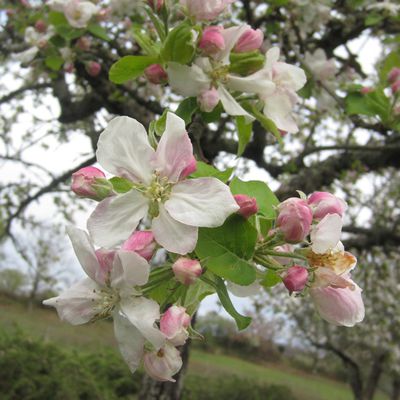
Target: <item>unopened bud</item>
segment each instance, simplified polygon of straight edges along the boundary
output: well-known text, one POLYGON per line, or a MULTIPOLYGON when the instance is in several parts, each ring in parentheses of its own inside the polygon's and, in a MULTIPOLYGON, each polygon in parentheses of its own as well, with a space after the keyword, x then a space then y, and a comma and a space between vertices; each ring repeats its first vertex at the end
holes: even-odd
POLYGON ((88 51, 90 48, 92 43, 92 39, 90 37, 86 36, 82 36, 77 40, 76 45, 76 47, 81 50, 84 51, 88 51))
POLYGON ((361 93, 365 95, 365 94, 372 93, 374 90, 374 88, 368 87, 362 87, 360 90, 361 93))
POLYGON ((308 278, 308 272, 307 268, 298 265, 294 265, 287 270, 286 274, 283 279, 283 283, 290 293, 295 292, 299 292, 303 290, 307 282, 308 278))
POLYGON ((173 376, 179 371, 182 366, 182 360, 179 352, 175 347, 168 343, 163 347, 157 351, 150 352, 146 352, 143 357, 144 367, 147 373, 154 379, 158 381, 168 381, 175 382, 173 376))
POLYGON ((75 172, 72 176, 72 181, 71 188, 74 193, 81 197, 89 198, 100 201, 109 196, 113 193, 112 184, 105 179, 105 175, 102 171, 97 168, 93 167, 85 167, 75 172))
POLYGON ((214 88, 210 88, 212 89, 203 92, 199 95, 198 95, 197 99, 200 109, 205 112, 210 112, 214 110, 214 109, 218 104, 220 100, 218 91, 214 88))
POLYGON ((313 217, 316 219, 322 219, 328 214, 338 214, 342 217, 347 208, 347 204, 343 200, 328 192, 313 192, 309 197, 307 201, 308 205, 312 208, 313 212, 313 217))
POLYGON ((223 27, 219 26, 211 26, 204 29, 198 46, 203 52, 203 53, 207 55, 211 55, 215 54, 219 52, 225 48, 225 40, 222 34, 223 27))
POLYGON ((90 61, 86 66, 86 70, 89 75, 93 77, 97 77, 100 73, 102 68, 100 63, 99 63, 95 61, 90 61))
POLYGON ((400 79, 396 81, 391 85, 391 91, 392 89, 393 94, 397 94, 400 90, 400 79))
POLYGON ((35 28, 37 32, 42 33, 46 32, 47 28, 47 27, 46 23, 42 20, 37 20, 35 24, 35 28))
POLYGON ((257 50, 260 48, 264 40, 263 32, 259 29, 255 30, 250 28, 245 31, 239 39, 237 43, 234 48, 234 52, 240 53, 249 52, 257 50))
POLYGON ((167 82, 168 81, 168 77, 167 73, 163 67, 159 64, 152 64, 144 70, 145 75, 149 82, 153 83, 154 84, 163 84, 167 82))
POLYGON ((167 309, 167 310, 163 315, 160 320, 160 328, 161 332, 165 335, 169 342, 175 346, 179 346, 183 345, 186 341, 189 335, 187 329, 190 324, 191 319, 190 315, 186 313, 186 309, 183 307, 174 305, 167 309))
POLYGON ((131 251, 135 252, 148 261, 151 259, 157 246, 154 237, 153 233, 150 231, 136 231, 124 242, 122 246, 122 250, 131 251))
POLYGON ((105 8, 101 8, 97 14, 96 15, 96 19, 99 21, 104 21, 108 20, 112 12, 112 8, 111 7, 107 7, 105 8))
POLYGON ((160 11, 164 3, 164 0, 148 0, 148 5, 155 11, 160 11))
POLYGON ((178 281, 185 285, 189 285, 193 284, 202 273, 202 268, 198 260, 196 260, 184 257, 179 257, 175 262, 172 267, 175 276, 178 281))
POLYGON ((258 207, 256 199, 252 197, 248 196, 244 194, 238 194, 233 196, 236 202, 239 205, 240 209, 236 212, 241 215, 246 219, 255 214, 258 212, 258 207))
POLYGON ((393 83, 398 80, 400 79, 400 68, 396 67, 393 67, 390 71, 388 75, 388 79, 389 83, 393 83))
POLYGON ((278 206, 279 214, 277 218, 277 225, 283 234, 285 239, 289 242, 302 242, 308 234, 310 232, 313 215, 311 209, 305 200, 298 198, 289 198, 278 206))

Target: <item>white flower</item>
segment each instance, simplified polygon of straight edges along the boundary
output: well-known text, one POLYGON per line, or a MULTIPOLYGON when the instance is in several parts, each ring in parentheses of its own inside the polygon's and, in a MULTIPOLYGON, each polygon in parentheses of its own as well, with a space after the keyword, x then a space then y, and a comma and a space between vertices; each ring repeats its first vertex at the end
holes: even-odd
POLYGON ((86 232, 71 226, 68 231, 74 250, 87 276, 58 296, 44 301, 44 304, 55 307, 61 319, 74 325, 78 325, 99 319, 112 316, 114 320, 114 330, 122 355, 133 373, 136 370, 142 357, 144 344, 147 339, 156 349, 162 348, 166 338, 153 323, 160 318, 159 305, 154 301, 143 297, 137 287, 145 284, 148 280, 150 268, 147 261, 134 252, 119 250, 114 251, 101 249, 96 252, 86 232))
POLYGON ((337 214, 327 214, 318 224, 313 226, 310 234, 312 245, 312 250, 314 253, 321 254, 337 249, 337 246, 339 245, 343 222, 341 216, 337 214))
POLYGON ((188 66, 176 63, 169 63, 167 70, 171 87, 178 93, 184 96, 198 96, 214 87, 217 91, 221 102, 225 110, 229 115, 238 116, 244 116, 250 121, 254 119, 237 101, 230 92, 236 92, 254 94, 264 101, 264 114, 275 122, 278 128, 290 132, 297 132, 297 127, 291 113, 294 105, 298 99, 296 92, 306 83, 306 76, 302 69, 279 61, 279 48, 272 48, 266 54, 266 65, 258 71, 245 77, 237 76, 229 73, 229 57, 231 51, 241 36, 250 28, 247 24, 242 26, 229 28, 221 32, 225 40, 225 48, 211 58, 200 57, 195 60, 192 66, 188 66))
POLYGON ((371 9, 382 10, 387 11, 394 16, 396 16, 400 11, 400 5, 389 1, 384 1, 382 2, 372 2, 375 4, 371 4, 367 6, 367 10, 373 10, 371 9))
POLYGON ((68 21, 71 26, 77 28, 85 28, 92 17, 99 11, 99 7, 89 1, 70 0, 65 3, 63 8, 64 14, 68 21))
POLYGON ((149 143, 145 129, 138 121, 128 117, 118 117, 112 120, 99 138, 97 154, 97 161, 109 172, 126 178, 133 182, 133 188, 129 192, 105 199, 97 207, 89 219, 88 228, 95 242, 100 246, 111 247, 127 239, 135 229, 142 218, 149 214, 152 219, 152 231, 157 242, 169 251, 181 254, 185 254, 192 251, 197 244, 198 227, 216 227, 222 225, 228 216, 239 209, 228 187, 216 178, 203 178, 182 180, 187 176, 188 167, 193 167, 192 145, 186 131, 184 120, 171 113, 167 113, 166 128, 155 152, 149 143))
POLYGON ((306 52, 305 56, 305 60, 308 66, 313 73, 316 79, 321 81, 325 81, 334 79, 337 69, 334 58, 328 59, 323 49, 318 48, 312 53, 306 52))

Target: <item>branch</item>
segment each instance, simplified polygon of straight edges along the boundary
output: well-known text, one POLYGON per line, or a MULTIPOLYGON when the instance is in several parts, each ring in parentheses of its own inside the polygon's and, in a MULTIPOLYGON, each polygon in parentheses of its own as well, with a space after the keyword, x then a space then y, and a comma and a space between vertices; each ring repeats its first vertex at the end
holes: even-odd
POLYGON ((0 104, 2 104, 8 102, 17 96, 27 91, 41 90, 42 89, 49 88, 52 86, 51 83, 46 82, 48 83, 33 84, 25 86, 22 87, 14 91, 13 91, 6 95, 0 98, 0 104))

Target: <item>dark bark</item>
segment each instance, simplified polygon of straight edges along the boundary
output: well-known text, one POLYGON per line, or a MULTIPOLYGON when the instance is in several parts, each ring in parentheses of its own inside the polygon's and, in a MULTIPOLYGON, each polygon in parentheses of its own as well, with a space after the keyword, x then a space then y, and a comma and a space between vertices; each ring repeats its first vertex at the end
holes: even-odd
POLYGON ((364 393, 364 400, 372 400, 376 391, 379 380, 382 374, 385 361, 387 357, 387 353, 380 353, 374 360, 371 367, 370 371, 368 375, 364 393))
POLYGON ((392 385, 391 400, 399 400, 400 398, 400 377, 394 377, 392 380, 392 385))

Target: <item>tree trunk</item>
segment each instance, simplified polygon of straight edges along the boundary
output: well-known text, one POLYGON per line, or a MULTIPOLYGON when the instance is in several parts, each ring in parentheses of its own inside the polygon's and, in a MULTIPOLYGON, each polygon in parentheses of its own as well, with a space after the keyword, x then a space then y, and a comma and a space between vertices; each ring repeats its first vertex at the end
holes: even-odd
POLYGON ((191 341, 189 339, 182 348, 181 354, 183 365, 181 369, 173 378, 177 381, 175 383, 171 382, 159 382, 154 380, 145 374, 143 379, 142 384, 141 390, 139 394, 139 400, 180 400, 183 388, 184 380, 184 376, 187 368, 189 356, 189 349, 191 341))
POLYGON ((391 400, 400 400, 400 377, 394 377, 392 381, 392 385, 391 400))
POLYGON ((379 380, 383 371, 384 364, 387 357, 387 353, 382 353, 375 358, 370 371, 366 385, 365 390, 364 396, 365 400, 372 400, 376 391, 379 380))

